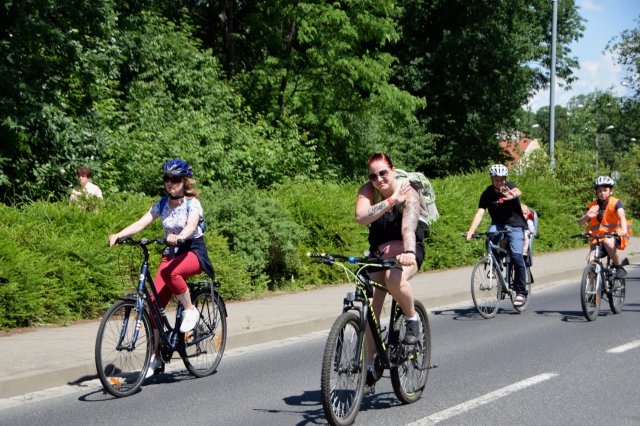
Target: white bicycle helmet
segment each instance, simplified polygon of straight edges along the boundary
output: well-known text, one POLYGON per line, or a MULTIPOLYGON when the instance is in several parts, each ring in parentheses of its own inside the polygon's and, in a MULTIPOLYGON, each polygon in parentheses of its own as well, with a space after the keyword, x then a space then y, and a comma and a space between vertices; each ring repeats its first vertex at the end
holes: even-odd
POLYGON ((601 186, 606 186, 613 187, 615 186, 615 182, 611 177, 607 176, 599 176, 594 180, 593 184, 593 188, 596 189, 601 186))
POLYGON ((491 177, 496 176, 504 176, 504 177, 508 176, 508 168, 505 166, 501 164, 495 164, 491 166, 489 170, 489 174, 491 177))

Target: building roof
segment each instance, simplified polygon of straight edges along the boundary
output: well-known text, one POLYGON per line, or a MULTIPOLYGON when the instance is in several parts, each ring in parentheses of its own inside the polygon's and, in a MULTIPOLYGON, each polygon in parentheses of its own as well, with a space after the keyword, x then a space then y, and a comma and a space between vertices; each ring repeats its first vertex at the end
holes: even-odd
POLYGON ((525 157, 530 154, 534 150, 539 149, 540 145, 537 139, 531 139, 525 136, 523 136, 515 140, 507 140, 499 142, 499 144, 506 158, 508 159, 507 164, 510 167, 519 162, 521 158, 525 157))

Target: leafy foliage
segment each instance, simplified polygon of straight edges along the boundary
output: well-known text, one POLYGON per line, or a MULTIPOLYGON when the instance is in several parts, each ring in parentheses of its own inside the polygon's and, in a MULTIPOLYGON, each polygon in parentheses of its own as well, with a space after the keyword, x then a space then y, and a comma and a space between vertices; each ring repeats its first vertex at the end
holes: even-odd
POLYGON ((634 97, 636 101, 640 101, 640 16, 636 20, 639 26, 635 28, 625 30, 609 42, 606 49, 617 56, 617 62, 623 65, 629 71, 630 76, 626 81, 627 85, 634 91, 634 97))
MULTIPOLYGON (((425 157, 421 169, 431 175, 440 175, 486 165, 488 158, 500 159, 500 155, 494 135, 501 130, 515 127, 517 112, 526 102, 532 92, 546 85, 548 80, 544 70, 549 59, 551 3, 547 1, 510 1, 411 0, 400 2, 403 9, 399 21, 400 42, 392 49, 399 58, 395 76, 400 87, 427 100, 427 108, 418 115, 428 131, 439 136, 432 150, 434 156, 425 157)), ((558 40, 561 47, 580 37, 581 23, 574 1, 561 1, 560 6, 558 40)), ((561 48, 558 54, 557 74, 571 82, 571 70, 578 65, 566 49, 561 48)))
POLYGON ((297 252, 297 245, 305 237, 306 231, 288 217, 288 213, 278 201, 264 196, 256 189, 246 188, 241 190, 216 193, 215 200, 208 203, 207 220, 212 222, 212 227, 226 239, 229 249, 240 257, 243 267, 251 277, 253 292, 258 294, 283 287, 287 280, 299 275, 301 264, 297 252))
MULTIPOLYGON (((156 199, 134 195, 111 195, 102 203, 95 205, 38 202, 11 206, 0 205, 0 230, 6 239, 0 250, 0 329, 70 321, 99 316, 115 298, 132 291, 140 260, 139 253, 132 247, 107 248, 107 236, 139 218, 156 199)), ((356 224, 354 217, 355 196, 361 183, 337 183, 304 179, 287 180, 269 190, 250 188, 241 191, 228 189, 204 190, 201 198, 207 221, 206 242, 226 300, 259 296, 267 291, 301 289, 342 281, 344 277, 334 269, 314 266, 306 256, 307 251, 334 252, 358 255, 368 248, 367 228, 356 224)), ((536 241, 536 252, 575 247, 581 243, 567 237, 579 231, 576 221, 593 197, 591 169, 575 164, 583 159, 571 151, 559 150, 555 174, 548 173, 548 158, 543 156, 533 159, 524 174, 510 177, 523 191, 523 201, 541 214, 540 229, 541 238, 536 241)), ((438 207, 441 215, 426 243, 424 271, 472 264, 482 251, 481 245, 465 242, 459 237, 467 228, 477 208, 477 198, 490 182, 485 170, 431 181, 438 195, 438 207)), ((624 178, 615 193, 628 204, 638 206, 637 176, 622 168, 624 178)), ((157 220, 139 236, 158 237, 162 231, 157 220)), ((640 164, 636 150, 628 159, 628 167, 635 170, 640 164)), ((160 253, 159 247, 153 251, 151 268, 156 269, 160 253)), ((487 214, 481 227, 489 224, 487 214)))

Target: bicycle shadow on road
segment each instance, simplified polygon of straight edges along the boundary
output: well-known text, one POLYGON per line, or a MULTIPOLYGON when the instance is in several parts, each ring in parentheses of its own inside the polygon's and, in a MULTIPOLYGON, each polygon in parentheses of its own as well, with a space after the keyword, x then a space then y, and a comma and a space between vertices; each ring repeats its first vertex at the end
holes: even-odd
MULTIPOLYGON (((469 308, 460 308, 437 310, 429 311, 431 314, 436 315, 451 316, 455 320, 471 321, 478 320, 485 320, 477 311, 473 306, 469 308)), ((503 309, 499 309, 498 314, 517 315, 521 315, 517 312, 503 309)))
POLYGON ((292 417, 292 421, 295 421, 294 417, 300 416, 303 420, 293 423, 296 426, 300 426, 312 424, 326 424, 323 411, 320 400, 321 399, 320 390, 315 390, 311 391, 304 391, 302 395, 284 397, 283 400, 288 406, 306 408, 302 411, 270 409, 264 409, 254 408, 254 411, 266 413, 281 413, 290 414, 292 417))
MULTIPOLYGON (((268 409, 253 409, 259 411, 267 413, 288 413, 292 415, 301 415, 304 419, 294 424, 297 426, 302 426, 312 424, 326 424, 324 413, 321 402, 321 397, 320 390, 315 390, 311 391, 304 391, 303 395, 289 396, 282 399, 288 405, 294 407, 304 407, 307 411, 297 411, 293 410, 289 411, 268 409)), ((393 392, 388 392, 365 396, 359 411, 363 411, 384 409, 402 405, 397 399, 393 392)))
MULTIPOLYGON (((145 380, 140 389, 130 396, 132 396, 144 391, 145 388, 154 385, 176 383, 188 380, 198 379, 185 370, 178 370, 180 371, 164 372, 146 379, 145 380)), ((82 402, 103 402, 111 400, 119 400, 123 399, 114 396, 107 392, 104 388, 100 387, 78 397, 78 400, 82 402)), ((68 383, 71 385, 82 386, 82 383, 68 383)), ((212 374, 216 374, 217 370, 212 374)))
POLYGON ((390 408, 402 405, 393 392, 386 392, 384 393, 378 393, 364 397, 362 406, 360 411, 377 410, 390 408))
MULTIPOLYGON (((534 311, 536 314, 552 318, 560 318, 560 320, 564 322, 577 323, 582 323, 589 322, 584 316, 583 311, 573 311, 543 310, 534 311)), ((603 317, 613 315, 611 312, 604 311, 600 311, 597 317, 603 317)))

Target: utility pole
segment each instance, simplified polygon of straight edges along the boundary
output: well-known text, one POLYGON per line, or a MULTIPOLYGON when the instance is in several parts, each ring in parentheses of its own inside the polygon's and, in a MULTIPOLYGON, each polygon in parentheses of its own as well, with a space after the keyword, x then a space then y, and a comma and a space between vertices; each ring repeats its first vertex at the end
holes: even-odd
POLYGON ((550 128, 549 132, 550 152, 550 168, 553 173, 555 165, 554 147, 555 143, 555 90, 556 56, 557 23, 557 0, 553 0, 552 36, 551 56, 550 89, 550 128))

